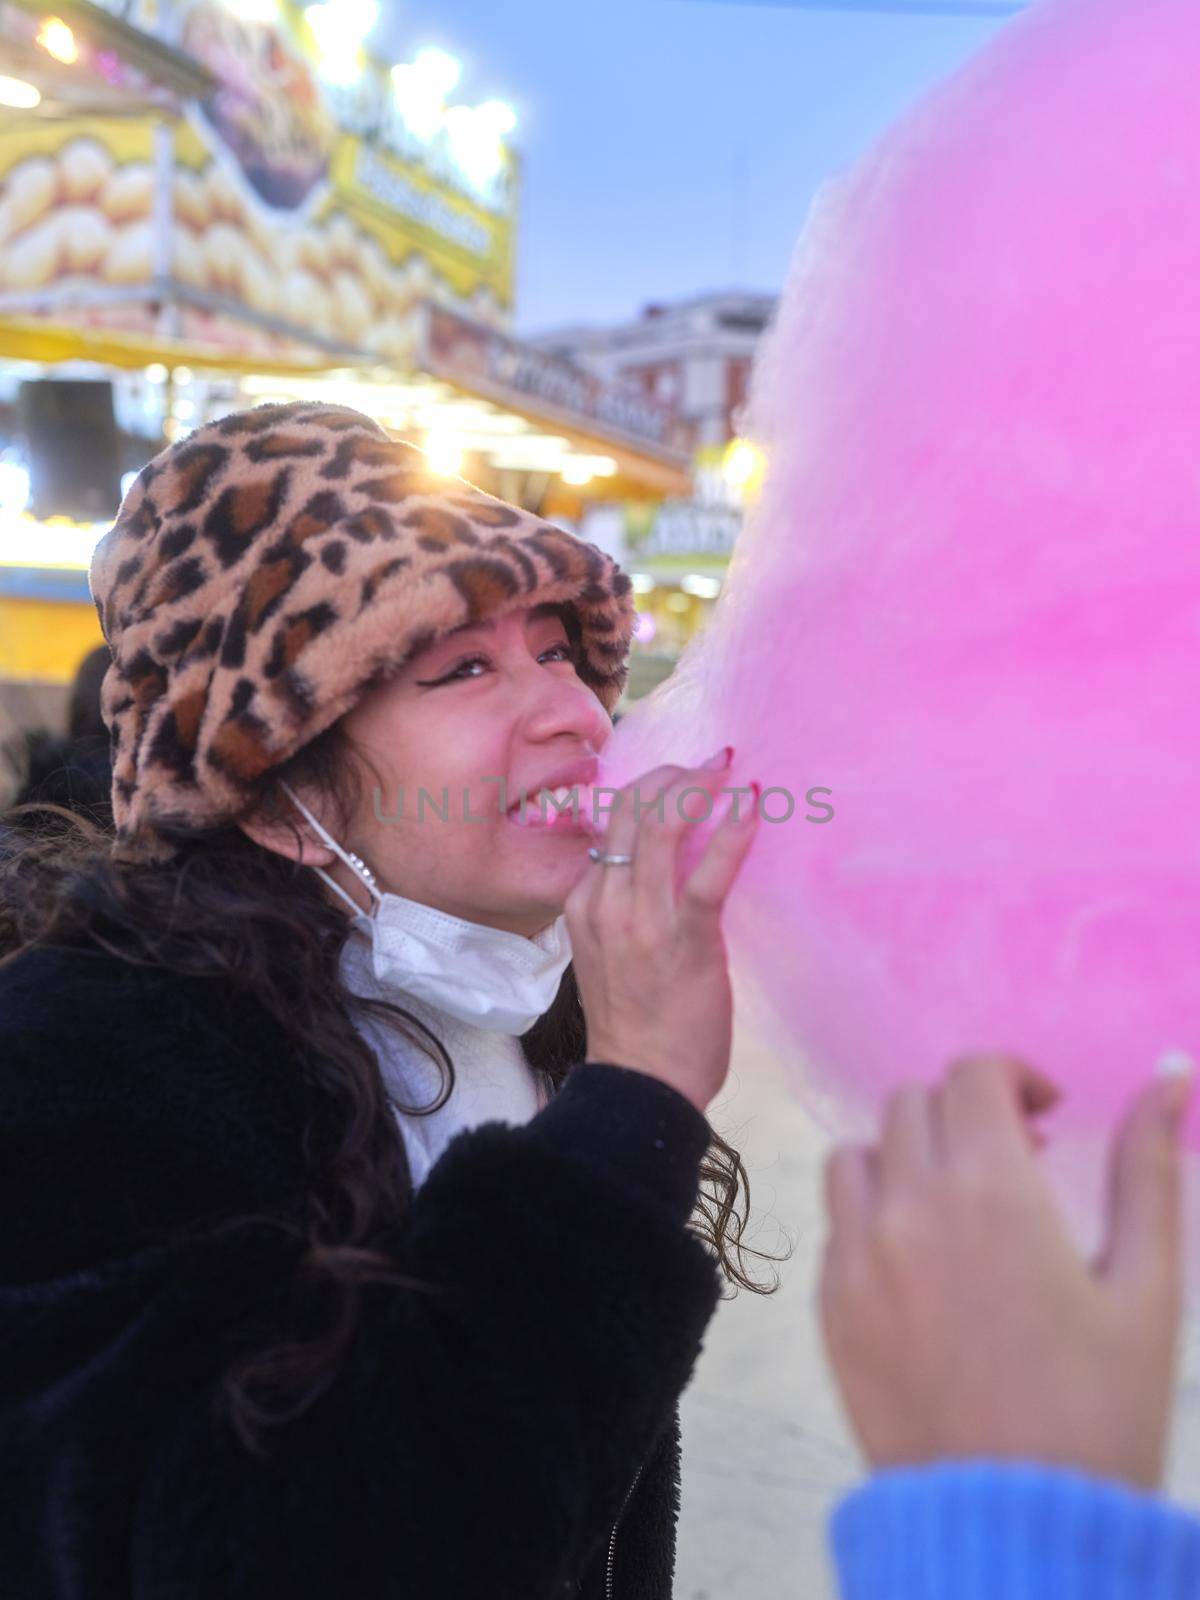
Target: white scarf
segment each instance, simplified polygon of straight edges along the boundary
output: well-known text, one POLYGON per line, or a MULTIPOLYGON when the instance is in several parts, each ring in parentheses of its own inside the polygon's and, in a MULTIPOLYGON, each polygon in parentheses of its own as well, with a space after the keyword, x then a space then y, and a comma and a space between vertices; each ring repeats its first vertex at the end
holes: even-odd
MULTIPOLYGON (((357 924, 344 946, 340 964, 347 986, 353 994, 389 999, 414 1015, 445 1048, 454 1066, 454 1087, 445 1105, 430 1115, 412 1115, 412 1110, 431 1104, 441 1093, 445 1071, 426 1045, 413 1045, 387 1019, 363 1013, 356 1018, 356 1026, 376 1055, 403 1136, 413 1185, 419 1187, 450 1141, 459 1133, 491 1121, 521 1126, 545 1104, 540 1080, 528 1064, 517 1037, 486 1027, 408 994, 401 985, 380 984, 372 964, 372 950, 364 928, 357 924)), ((450 977, 452 962, 443 971, 450 977)))

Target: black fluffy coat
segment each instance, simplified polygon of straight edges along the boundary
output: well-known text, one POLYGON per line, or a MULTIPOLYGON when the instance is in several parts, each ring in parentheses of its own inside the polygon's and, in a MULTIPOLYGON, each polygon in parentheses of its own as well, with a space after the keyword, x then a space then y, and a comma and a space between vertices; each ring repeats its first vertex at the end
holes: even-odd
POLYGON ((618 1066, 576 1066, 552 1103, 524 1127, 485 1126, 457 1137, 386 1244, 399 1270, 433 1289, 368 1288, 359 1332, 334 1382, 308 1411, 270 1433, 272 1458, 259 1462, 238 1441, 216 1405, 218 1376, 231 1344, 247 1330, 287 1335, 290 1276, 301 1247, 252 1216, 304 1216, 303 1129, 316 1116, 291 1044, 259 1004, 216 980, 179 978, 82 951, 30 949, 0 967, 0 1589, 6 1600, 534 1600, 568 1595, 605 1600, 611 1526, 616 1522, 613 1600, 665 1600, 671 1591, 678 1496, 678 1402, 718 1297, 716 1262, 687 1226, 709 1133, 705 1119, 671 1088, 618 1066))

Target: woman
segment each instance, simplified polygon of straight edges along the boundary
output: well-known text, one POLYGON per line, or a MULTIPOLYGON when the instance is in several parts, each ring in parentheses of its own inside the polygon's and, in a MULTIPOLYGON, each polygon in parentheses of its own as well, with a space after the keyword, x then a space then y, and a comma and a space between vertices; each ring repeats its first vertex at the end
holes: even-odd
POLYGON ((729 751, 703 769, 659 768, 622 796, 600 851, 583 819, 540 820, 541 790, 588 789, 626 671, 633 612, 628 579, 596 548, 455 481, 431 479, 421 457, 351 410, 268 405, 202 428, 145 467, 93 562, 92 587, 113 659, 103 690, 112 743, 115 841, 50 837, 8 864, 5 899, 10 955, 0 967, 0 1165, 6 1190, 0 1329, 0 1572, 4 1596, 177 1597, 590 1596, 634 1600, 670 1594, 678 1494, 677 1403, 719 1293, 715 1261, 741 1284, 738 1161, 703 1116, 727 1073, 731 1017, 720 910, 755 831, 755 807, 725 819, 682 891, 673 882, 685 786, 720 789, 729 751))

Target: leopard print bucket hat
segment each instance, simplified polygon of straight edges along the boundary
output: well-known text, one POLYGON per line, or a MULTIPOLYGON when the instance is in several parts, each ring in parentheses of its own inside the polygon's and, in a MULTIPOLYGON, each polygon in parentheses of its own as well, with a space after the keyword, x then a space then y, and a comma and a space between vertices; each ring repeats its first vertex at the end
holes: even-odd
POLYGON ((166 858, 173 851, 155 830, 159 823, 214 826, 242 812, 258 779, 329 727, 373 686, 427 645, 462 624, 543 602, 572 603, 582 631, 579 674, 610 712, 625 685, 634 618, 630 578, 598 547, 454 478, 433 476, 421 451, 393 440, 365 414, 320 403, 266 405, 207 424, 163 451, 140 472, 92 560, 89 585, 113 659, 102 686, 102 712, 111 734, 116 852, 166 858))

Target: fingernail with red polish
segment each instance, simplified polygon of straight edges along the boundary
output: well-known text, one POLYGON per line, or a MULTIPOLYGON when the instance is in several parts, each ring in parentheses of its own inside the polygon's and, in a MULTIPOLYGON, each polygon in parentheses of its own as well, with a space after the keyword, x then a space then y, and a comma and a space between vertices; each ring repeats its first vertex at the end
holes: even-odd
POLYGON ((732 745, 725 745, 701 764, 703 770, 718 770, 728 766, 734 753, 732 745))

